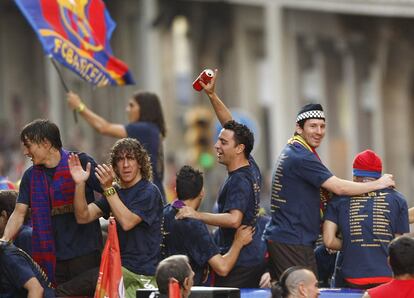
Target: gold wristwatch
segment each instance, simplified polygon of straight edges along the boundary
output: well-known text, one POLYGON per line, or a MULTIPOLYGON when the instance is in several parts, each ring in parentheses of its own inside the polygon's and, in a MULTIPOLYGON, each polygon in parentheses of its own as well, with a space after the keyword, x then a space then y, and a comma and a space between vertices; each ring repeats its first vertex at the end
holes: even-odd
POLYGON ((110 187, 106 189, 103 193, 104 196, 107 197, 115 194, 116 193, 116 189, 114 187, 110 187))

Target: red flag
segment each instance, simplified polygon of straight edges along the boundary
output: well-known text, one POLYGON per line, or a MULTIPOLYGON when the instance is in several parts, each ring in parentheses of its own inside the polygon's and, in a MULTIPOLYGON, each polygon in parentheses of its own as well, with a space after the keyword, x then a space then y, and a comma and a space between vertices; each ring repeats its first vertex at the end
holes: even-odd
POLYGON ((181 297, 181 293, 180 288, 178 281, 173 278, 172 277, 169 281, 169 298, 179 298, 181 297))
POLYGON ((102 298, 106 297, 113 298, 125 298, 125 291, 123 281, 121 263, 120 251, 115 219, 110 216, 108 230, 108 237, 102 255, 98 279, 95 292, 94 298, 102 298))

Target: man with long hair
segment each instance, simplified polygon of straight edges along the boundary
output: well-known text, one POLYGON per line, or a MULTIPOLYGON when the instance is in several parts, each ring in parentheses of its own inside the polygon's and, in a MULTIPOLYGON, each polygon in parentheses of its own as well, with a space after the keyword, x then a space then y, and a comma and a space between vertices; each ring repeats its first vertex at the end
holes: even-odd
POLYGON ((109 165, 104 164, 96 166, 95 175, 99 180, 104 191, 103 196, 94 202, 89 204, 85 199, 84 193, 85 183, 91 174, 89 164, 85 170, 81 167, 77 155, 73 154, 69 157, 69 168, 76 185, 74 205, 76 218, 78 223, 85 224, 93 221, 103 216, 108 217, 111 212, 117 222, 117 230, 119 239, 123 278, 127 297, 135 297, 135 290, 139 288, 156 287, 154 276, 159 257, 161 238, 162 202, 160 191, 151 181, 152 171, 151 164, 147 152, 137 140, 130 138, 125 138, 117 141, 111 149, 109 165))

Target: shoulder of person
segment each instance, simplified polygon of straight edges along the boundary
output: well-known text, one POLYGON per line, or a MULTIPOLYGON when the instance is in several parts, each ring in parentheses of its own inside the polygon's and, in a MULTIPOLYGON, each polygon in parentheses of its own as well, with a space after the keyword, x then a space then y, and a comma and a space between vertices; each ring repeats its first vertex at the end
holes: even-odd
POLYGON ((346 196, 343 196, 333 195, 332 198, 328 204, 336 205, 341 204, 345 204, 349 202, 350 201, 350 197, 346 196))
POLYGON ((407 202, 407 198, 400 192, 395 189, 391 188, 386 188, 388 189, 384 189, 378 192, 379 195, 386 193, 388 194, 387 198, 391 198, 400 202, 408 203, 407 202))
POLYGON ((289 148, 291 149, 284 153, 286 153, 289 160, 291 162, 299 164, 305 162, 313 162, 317 161, 320 162, 316 155, 308 149, 300 145, 291 145, 289 148))
POLYGON ((133 187, 136 190, 134 191, 139 191, 140 197, 144 199, 145 197, 146 199, 153 198, 159 196, 161 201, 162 201, 161 194, 158 188, 152 181, 147 180, 143 180, 133 187))
POLYGON ((127 127, 135 129, 147 129, 154 130, 154 129, 158 130, 158 129, 157 125, 151 122, 143 121, 137 121, 135 122, 129 123, 125 126, 127 127))
POLYGON ((76 154, 77 154, 82 165, 83 166, 87 166, 85 165, 89 162, 94 163, 96 163, 94 159, 91 156, 84 152, 72 152, 76 154))
POLYGON ((31 175, 33 171, 33 167, 34 167, 33 165, 31 166, 27 169, 26 169, 24 173, 23 172, 22 181, 23 181, 27 179, 30 179, 31 175))

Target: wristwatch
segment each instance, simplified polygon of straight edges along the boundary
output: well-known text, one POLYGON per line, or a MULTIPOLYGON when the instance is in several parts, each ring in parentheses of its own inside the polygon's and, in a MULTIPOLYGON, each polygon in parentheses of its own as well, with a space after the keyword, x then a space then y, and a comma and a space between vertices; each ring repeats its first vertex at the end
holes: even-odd
POLYGON ((107 197, 115 194, 116 193, 116 189, 113 187, 109 187, 111 188, 107 188, 103 193, 104 196, 107 197))

